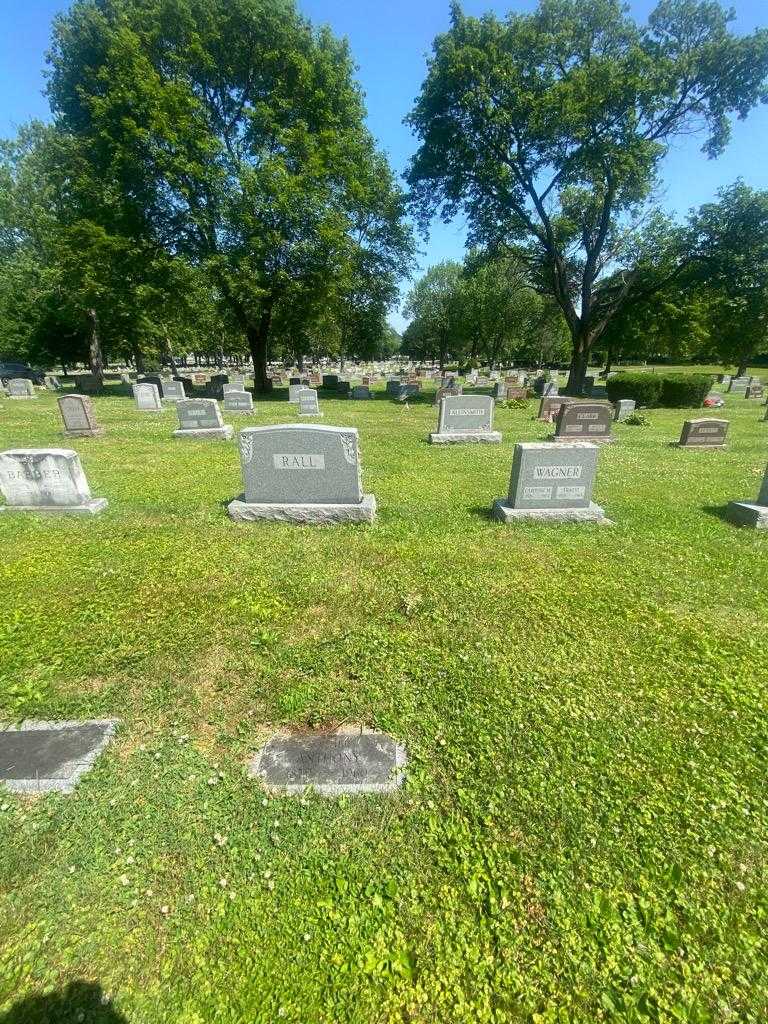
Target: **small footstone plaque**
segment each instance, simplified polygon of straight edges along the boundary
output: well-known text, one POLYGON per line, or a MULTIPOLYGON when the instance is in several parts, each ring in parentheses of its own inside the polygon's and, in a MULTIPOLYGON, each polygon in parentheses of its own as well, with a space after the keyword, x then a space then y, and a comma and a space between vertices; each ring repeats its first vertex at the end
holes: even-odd
POLYGON ((162 407, 159 388, 155 383, 144 382, 133 385, 133 393, 136 403, 136 407, 139 411, 156 412, 162 412, 162 407))
MULTIPOLYGON (((224 391, 224 398, 223 402, 225 411, 248 414, 253 413, 253 397, 251 393, 244 390, 224 391)), ((225 387, 231 387, 230 384, 225 387)))
POLYGON ((271 738, 251 763, 250 776, 261 780, 269 790, 290 794, 301 793, 310 789, 324 796, 364 793, 392 793, 404 783, 405 749, 386 733, 336 733, 328 735, 298 736, 278 735, 271 738))
POLYGON ((727 508, 727 516, 729 520, 740 525, 750 526, 757 529, 768 529, 768 468, 767 466, 763 479, 760 491, 756 502, 730 502, 727 508))
POLYGON ((58 399, 59 410, 64 424, 65 432, 68 436, 87 437, 93 437, 101 435, 105 431, 97 423, 90 398, 86 396, 74 395, 63 396, 58 399))
POLYGON ((607 403, 587 402, 574 402, 561 406, 556 423, 555 442, 583 441, 607 443, 612 441, 611 428, 614 413, 611 405, 607 403))
POLYGON ((447 396, 441 400, 437 432, 429 435, 430 444, 481 443, 501 443, 502 434, 493 430, 494 397, 486 395, 447 396))
POLYGON ((7 505, 0 505, 0 513, 29 512, 60 514, 92 515, 101 512, 108 504, 107 499, 93 499, 78 455, 74 450, 58 449, 14 449, 0 453, 0 491, 6 499, 7 505))
POLYGON ((233 437, 234 431, 232 427, 223 423, 219 406, 217 400, 201 398, 184 400, 176 403, 176 407, 179 419, 179 428, 174 433, 174 437, 180 438, 229 440, 233 437))
POLYGON ((80 722, 48 722, 32 721, 23 723, 20 727, 0 727, 0 783, 12 791, 28 793, 55 791, 71 793, 80 777, 91 768, 96 759, 113 737, 116 724, 113 720, 80 722))
POLYGON ((8 392, 8 397, 12 399, 32 399, 38 397, 35 393, 32 381, 24 378, 17 378, 15 379, 10 379, 7 386, 8 392))
POLYGON ((721 448, 725 447, 729 421, 720 419, 708 418, 697 419, 684 421, 680 439, 678 443, 678 447, 694 447, 721 448))

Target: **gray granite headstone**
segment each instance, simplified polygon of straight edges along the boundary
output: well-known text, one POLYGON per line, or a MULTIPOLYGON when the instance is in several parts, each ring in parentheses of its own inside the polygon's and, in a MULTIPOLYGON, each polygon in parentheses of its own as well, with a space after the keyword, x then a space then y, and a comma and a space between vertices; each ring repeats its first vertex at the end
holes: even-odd
POLYGON ((305 424, 287 424, 265 427, 247 428, 240 432, 240 451, 245 490, 242 500, 233 501, 228 508, 231 518, 244 521, 267 519, 316 524, 371 521, 376 513, 374 495, 363 495, 358 435, 357 429, 305 424))
POLYGON ((61 390, 61 385, 59 380, 57 376, 49 374, 50 375, 45 375, 44 380, 45 385, 48 390, 57 391, 61 390))
POLYGON ((159 389, 157 385, 153 383, 138 383, 133 385, 133 394, 136 402, 136 406, 139 411, 156 412, 162 412, 162 406, 159 389))
POLYGON ((162 397, 164 401, 173 402, 182 401, 186 399, 186 394, 184 384, 180 381, 173 379, 162 381, 162 397))
POLYGON ((765 393, 763 383, 752 379, 745 392, 745 398, 750 399, 762 399, 765 393))
POLYGON ((307 389, 307 385, 299 383, 300 384, 293 384, 289 385, 288 392, 289 392, 288 399, 289 403, 298 404, 300 395, 303 390, 307 389))
POLYGON ((460 387, 443 385, 436 390, 433 403, 435 406, 439 406, 442 399, 446 397, 454 397, 463 393, 460 387))
POLYGON ((307 388, 299 393, 299 416, 321 417, 323 415, 319 409, 318 394, 314 389, 307 388))
POLYGON ((541 400, 538 413, 538 419, 547 422, 551 422, 557 419, 562 406, 573 403, 575 400, 565 396, 554 395, 543 396, 541 400))
POLYGON ((230 382, 222 385, 222 392, 224 396, 231 393, 241 393, 245 390, 244 381, 242 380, 230 382))
POLYGON ((613 408, 608 403, 586 402, 575 402, 562 405, 557 416, 555 438, 556 442, 569 441, 610 442, 612 438, 611 429, 613 418, 613 408))
POLYGON ((615 404, 615 420, 620 422, 624 420, 635 411, 636 405, 636 401, 632 399, 619 399, 615 404))
POLYGON ((370 389, 366 384, 353 387, 350 393, 350 398, 354 400, 365 400, 372 399, 372 395, 370 389))
POLYGON ((179 428, 173 433, 176 438, 208 439, 220 439, 227 440, 233 437, 234 432, 232 427, 224 424, 218 402, 214 399, 201 398, 184 400, 176 403, 176 407, 179 419, 179 428))
POLYGON ((756 502, 730 502, 727 508, 727 515, 728 519, 740 525, 746 525, 758 529, 768 529, 768 466, 764 474, 759 494, 756 502))
POLYGON ((727 433, 730 421, 714 418, 701 418, 684 421, 678 447, 712 447, 721 448, 725 446, 727 433))
POLYGON ((598 446, 585 442, 551 444, 546 442, 523 442, 515 445, 509 491, 507 499, 497 499, 492 508, 493 517, 507 523, 523 519, 535 519, 560 522, 606 522, 604 510, 591 501, 597 466, 598 446))
POLYGON ((107 507, 107 499, 93 499, 77 453, 69 449, 52 448, 48 449, 14 449, 0 453, 0 491, 8 504, 0 505, 0 513, 28 512, 89 515, 97 514, 107 507))
POLYGON ((69 436, 98 436, 104 433, 103 428, 99 427, 93 409, 91 399, 86 396, 71 394, 63 396, 58 399, 58 406, 64 424, 65 432, 69 436))
MULTIPOLYGON (((253 413, 253 397, 251 393, 244 390, 225 390, 223 402, 225 411, 244 413, 253 413)), ((234 386, 226 384, 225 389, 234 386)))
POLYGON ((404 783, 405 749, 387 734, 362 732, 321 735, 278 735, 271 738, 252 762, 249 774, 258 779, 271 791, 293 794, 311 789, 324 796, 363 793, 388 793, 394 791, 404 783))
POLYGON ((79 722, 51 722, 29 721, 18 727, 10 726, 0 727, 0 784, 14 792, 33 793, 55 791, 71 793, 81 776, 91 768, 95 761, 114 735, 116 722, 112 720, 79 722))
POLYGON ((14 378, 9 380, 7 385, 8 397, 12 399, 26 399, 37 398, 32 381, 24 378, 14 378))
POLYGON ((500 443, 502 439, 501 434, 493 429, 494 397, 486 395, 450 395, 443 398, 440 403, 437 432, 430 434, 429 441, 433 444, 472 443, 500 443))

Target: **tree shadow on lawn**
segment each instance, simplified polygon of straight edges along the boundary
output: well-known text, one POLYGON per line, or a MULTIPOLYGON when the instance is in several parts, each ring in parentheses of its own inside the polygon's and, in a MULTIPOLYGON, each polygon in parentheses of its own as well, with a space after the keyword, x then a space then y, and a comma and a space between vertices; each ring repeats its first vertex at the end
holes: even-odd
POLYGON ((66 989, 42 995, 32 996, 20 1000, 4 1013, 0 1014, 0 1024, 74 1024, 78 1021, 87 1021, 91 1024, 128 1024, 127 1018, 115 1010, 99 984, 85 981, 77 981, 69 984, 66 989))
POLYGON ((736 525, 728 517, 727 513, 728 505, 721 505, 719 506, 703 506, 702 511, 707 514, 727 523, 732 526, 736 525))

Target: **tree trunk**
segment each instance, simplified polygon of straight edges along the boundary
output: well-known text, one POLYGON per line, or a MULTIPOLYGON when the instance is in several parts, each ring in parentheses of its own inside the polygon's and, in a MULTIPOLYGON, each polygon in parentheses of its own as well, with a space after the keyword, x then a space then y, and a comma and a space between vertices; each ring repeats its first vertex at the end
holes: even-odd
POLYGON ((144 373, 145 369, 144 365, 143 354, 139 345, 135 344, 132 347, 132 353, 137 373, 144 373))
POLYGON ((257 324, 249 324, 246 331, 246 335, 254 369, 254 390, 258 392, 271 391, 271 382, 267 375, 269 333, 272 315, 272 301, 267 301, 257 324))
POLYGON ((613 350, 613 346, 609 344, 606 350, 606 360, 605 364, 604 373, 606 375, 611 372, 613 361, 614 355, 613 350))
POLYGON ((751 352, 742 352, 740 356, 738 367, 736 373, 736 377, 742 377, 746 375, 749 361, 751 357, 751 352))
POLYGON ((591 340, 581 332, 578 326, 572 333, 572 354, 569 371, 569 376, 566 388, 566 394, 576 397, 583 395, 585 377, 587 372, 591 340))
POLYGON ((177 372, 177 367, 173 352, 171 341, 166 328, 163 328, 163 339, 164 357, 170 365, 172 375, 177 372))
POLYGON ((104 365, 99 332, 99 323, 97 313, 95 309, 89 309, 87 313, 90 325, 89 348, 89 362, 92 375, 98 388, 102 388, 104 379, 104 365))

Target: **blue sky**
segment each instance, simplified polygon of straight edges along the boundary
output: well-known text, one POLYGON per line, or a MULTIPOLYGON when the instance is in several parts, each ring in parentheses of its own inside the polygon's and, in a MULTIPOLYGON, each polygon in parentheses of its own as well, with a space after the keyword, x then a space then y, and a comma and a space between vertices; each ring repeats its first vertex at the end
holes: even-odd
MULTIPOLYGON (((359 70, 358 75, 365 91, 370 127, 399 173, 404 169, 415 145, 414 140, 402 121, 411 107, 424 76, 426 59, 434 36, 449 25, 449 0, 299 0, 301 10, 315 22, 329 23, 336 34, 348 36, 359 70)), ((30 117, 46 117, 48 106, 42 93, 44 60, 53 16, 69 4, 55 0, 0 0, 3 31, 0 35, 0 135, 9 136, 30 117)), ((736 122, 731 145, 719 161, 706 161, 695 138, 686 139, 676 145, 664 164, 662 202, 668 210, 680 214, 712 198, 718 188, 741 177, 751 186, 768 188, 768 107, 761 107, 745 122, 736 122)), ((422 268, 446 258, 463 258, 465 231, 462 222, 449 225, 436 224, 419 260, 422 268)), ((735 31, 746 32, 768 24, 768 0, 730 0, 736 14, 735 31)), ((522 11, 533 9, 535 0, 463 0, 467 13, 522 11)), ((631 0, 631 9, 637 20, 645 20, 655 0, 631 0)), ((398 313, 390 319, 398 329, 404 324, 398 313)))

